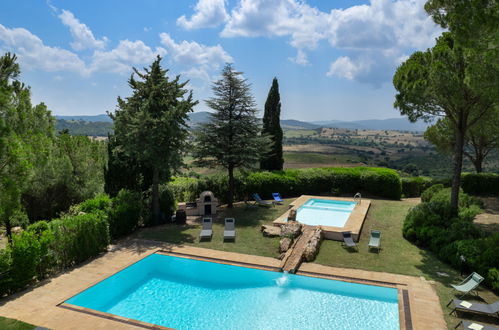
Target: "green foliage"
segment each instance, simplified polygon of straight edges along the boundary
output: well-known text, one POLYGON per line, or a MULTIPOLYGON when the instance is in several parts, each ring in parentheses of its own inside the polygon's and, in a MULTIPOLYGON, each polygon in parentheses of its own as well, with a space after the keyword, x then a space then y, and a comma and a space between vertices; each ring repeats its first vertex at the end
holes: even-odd
POLYGON ((175 213, 176 207, 175 197, 172 191, 168 185, 160 185, 159 189, 160 193, 160 208, 162 215, 168 219, 175 213))
POLYGON ((464 173, 462 177, 462 187, 465 192, 474 195, 499 195, 499 174, 491 173, 475 173, 477 174, 469 173, 464 173))
POLYGON ((54 220, 49 223, 54 236, 54 242, 52 247, 55 253, 57 265, 61 268, 65 268, 81 262, 93 257, 106 250, 110 240, 109 235, 109 225, 105 216, 99 212, 65 217, 58 220, 54 220))
MULTIPOLYGON (((304 194, 319 194, 330 193, 333 189, 342 194, 353 194, 357 192, 400 200, 401 194, 401 185, 400 178, 397 172, 393 170, 380 168, 357 167, 355 168, 323 168, 301 169, 289 169, 271 172, 263 171, 244 173, 239 173, 235 178, 235 197, 241 200, 250 198, 253 193, 258 193, 264 198, 272 198, 272 192, 279 192, 284 196, 298 196, 304 194)), ((199 179, 191 178, 177 178, 169 184, 177 201, 194 201, 203 190, 211 190, 222 202, 226 202, 227 181, 226 177, 219 175, 210 175, 199 179)))
POLYGON ((421 195, 421 201, 424 202, 429 202, 435 194, 445 188, 443 184, 435 184, 423 191, 423 192, 421 195))
POLYGON ((12 257, 11 250, 8 246, 6 249, 0 249, 0 296, 7 294, 12 286, 12 278, 10 272, 12 265, 12 257))
POLYGON ((112 200, 112 204, 109 210, 108 218, 110 235, 114 239, 122 237, 132 233, 137 229, 141 218, 142 204, 142 195, 138 192, 122 189, 112 200))
POLYGON ((434 193, 429 202, 424 202, 414 207, 408 212, 403 225, 403 236, 408 240, 423 248, 427 248, 436 254, 438 258, 458 268, 465 267, 486 276, 486 283, 496 290, 498 285, 496 274, 493 268, 499 264, 499 233, 488 236, 473 224, 473 220, 480 210, 475 200, 464 193, 460 193, 460 208, 458 216, 454 216, 450 204, 450 189, 442 188, 438 190, 434 189, 434 193), (464 257, 466 261, 463 266, 460 256, 464 257))
MULTIPOLYGON (((168 70, 163 70, 160 65, 161 57, 159 57, 142 73, 135 69, 128 82, 133 94, 125 99, 118 97, 118 108, 115 113, 110 115, 114 122, 116 143, 113 152, 122 153, 125 159, 131 159, 134 164, 147 164, 151 171, 144 175, 152 174, 152 200, 153 220, 149 223, 154 224, 160 223, 159 194, 158 188, 160 181, 168 181, 171 175, 182 166, 183 153, 188 135, 187 126, 188 114, 197 103, 192 97, 192 92, 185 89, 188 81, 180 83, 180 76, 176 76, 172 81, 167 75, 168 70), (140 79, 136 81, 134 74, 140 79)), ((111 166, 107 171, 115 169, 111 166)))
POLYGON ((488 273, 487 276, 488 279, 491 284, 492 289, 496 291, 499 291, 499 269, 495 268, 491 268, 488 273))
POLYGON ((402 187, 402 195, 406 197, 417 197, 421 196, 421 193, 427 189, 432 185, 433 181, 431 178, 425 177, 401 177, 402 187))
POLYGON ((277 78, 274 77, 271 88, 270 88, 267 99, 265 103, 263 122, 262 134, 270 137, 271 143, 271 150, 266 154, 262 155, 260 162, 260 169, 269 171, 276 170, 282 170, 284 161, 283 156, 282 144, 283 134, 280 124, 281 103, 280 100, 279 88, 277 78))
POLYGON ((14 235, 11 247, 12 264, 10 270, 10 275, 12 279, 12 286, 18 288, 22 288, 33 281, 37 274, 37 269, 38 265, 41 260, 41 248, 40 243, 36 238, 35 232, 23 231, 18 235, 14 235))
POLYGON ((233 198, 235 193, 234 170, 238 168, 250 168, 255 166, 259 161, 262 154, 266 154, 270 146, 268 138, 260 135, 259 121, 256 117, 257 110, 255 102, 250 90, 250 84, 242 77, 242 73, 235 71, 231 64, 227 64, 222 71, 221 78, 213 83, 212 89, 214 96, 206 101, 207 105, 215 111, 211 116, 210 122, 201 125, 195 133, 195 142, 193 155, 198 165, 211 167, 220 166, 227 169, 228 177, 227 198, 228 206, 232 207, 233 198))
POLYGON ((78 205, 78 210, 82 212, 89 213, 95 213, 101 211, 105 213, 107 213, 109 208, 110 208, 112 202, 109 196, 105 194, 100 194, 95 197, 91 199, 88 199, 78 205))

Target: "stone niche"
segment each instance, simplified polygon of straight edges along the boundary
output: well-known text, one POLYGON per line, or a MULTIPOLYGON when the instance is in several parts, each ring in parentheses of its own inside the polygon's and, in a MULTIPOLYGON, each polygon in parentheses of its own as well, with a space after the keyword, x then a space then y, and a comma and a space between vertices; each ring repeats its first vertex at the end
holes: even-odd
POLYGON ((185 210, 187 216, 208 216, 216 214, 216 209, 218 205, 218 200, 211 191, 203 191, 200 195, 196 202, 192 203, 178 203, 178 209, 185 210))

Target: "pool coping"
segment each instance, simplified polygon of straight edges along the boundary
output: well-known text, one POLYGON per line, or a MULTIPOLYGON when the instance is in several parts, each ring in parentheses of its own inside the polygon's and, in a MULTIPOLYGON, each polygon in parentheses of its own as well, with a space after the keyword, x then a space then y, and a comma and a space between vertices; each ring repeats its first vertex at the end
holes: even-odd
MULTIPOLYGON (((267 270, 277 270, 281 261, 277 259, 189 246, 181 246, 158 242, 131 238, 128 242, 134 248, 119 246, 86 264, 75 268, 64 274, 60 274, 43 285, 12 296, 0 302, 0 315, 55 329, 70 329, 81 328, 84 324, 87 328, 140 329, 169 329, 156 325, 103 313, 89 309, 75 310, 74 305, 63 303, 68 299, 152 254, 158 253, 236 265, 267 270)), ((394 287, 398 288, 400 329, 410 330, 423 328, 446 329, 440 304, 434 288, 425 280, 417 277, 352 269, 331 267, 312 263, 303 263, 296 274, 307 273, 313 276, 373 285, 394 287)))
MULTIPOLYGON (((355 206, 345 224, 343 227, 327 226, 321 225, 315 227, 321 227, 323 230, 325 238, 335 240, 341 241, 343 240, 341 232, 346 231, 351 231, 353 240, 358 241, 369 209, 372 201, 368 199, 363 199, 355 206)), ((287 220, 290 210, 297 210, 311 198, 352 202, 353 198, 325 196, 302 195, 289 204, 289 209, 284 213, 273 221, 273 225, 281 226, 287 224, 287 220)))

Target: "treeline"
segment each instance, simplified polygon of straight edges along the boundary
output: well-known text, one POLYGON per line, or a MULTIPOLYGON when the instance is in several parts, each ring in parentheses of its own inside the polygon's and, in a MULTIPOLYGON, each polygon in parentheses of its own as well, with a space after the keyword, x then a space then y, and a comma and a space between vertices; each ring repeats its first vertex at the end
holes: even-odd
POLYGON ((87 136, 106 137, 114 132, 113 123, 109 122, 91 122, 80 120, 72 120, 56 119, 56 129, 58 132, 67 130, 68 133, 72 135, 87 136))
POLYGON ((10 240, 12 227, 25 225, 44 219, 51 219, 72 205, 94 196, 103 190, 103 169, 106 163, 105 144, 82 136, 72 136, 66 133, 56 134, 54 117, 43 103, 32 106, 30 88, 18 80, 20 69, 15 56, 8 53, 0 58, 0 220, 10 240))

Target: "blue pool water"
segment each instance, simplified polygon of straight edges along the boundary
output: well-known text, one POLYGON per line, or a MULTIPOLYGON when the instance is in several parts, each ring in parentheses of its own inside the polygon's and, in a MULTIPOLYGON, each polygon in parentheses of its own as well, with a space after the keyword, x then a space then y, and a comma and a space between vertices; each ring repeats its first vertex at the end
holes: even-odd
POLYGON ((399 329, 398 298, 396 289, 301 276, 195 260, 158 254, 153 254, 104 280, 66 301, 71 304, 163 326, 180 329, 377 329, 399 329))
POLYGON ((318 225, 338 227, 343 227, 347 221, 356 204, 355 202, 342 201, 311 198, 297 210, 297 221, 309 225, 318 225))

